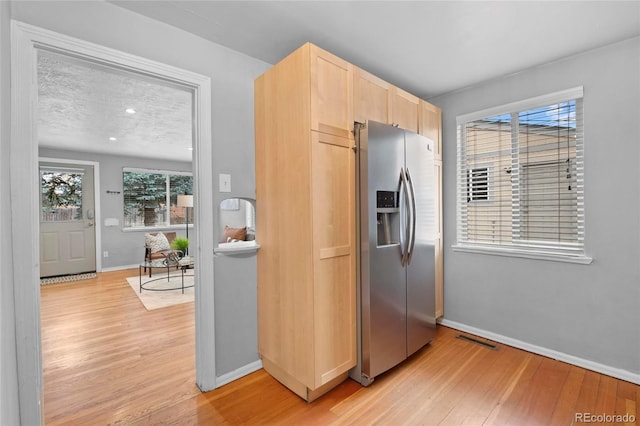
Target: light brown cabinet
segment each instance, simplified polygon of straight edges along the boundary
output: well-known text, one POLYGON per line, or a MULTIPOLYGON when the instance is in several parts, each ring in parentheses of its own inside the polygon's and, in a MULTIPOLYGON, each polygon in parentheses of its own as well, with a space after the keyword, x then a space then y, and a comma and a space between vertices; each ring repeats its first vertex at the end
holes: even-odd
POLYGON ((354 100, 353 105, 355 121, 363 123, 367 120, 371 120, 392 125, 418 133, 420 104, 420 99, 413 95, 361 69, 354 67, 354 100))
POLYGON ((393 86, 385 81, 359 68, 354 67, 354 99, 353 103, 354 115, 354 120, 360 123, 364 123, 368 120, 389 124, 391 123, 391 91, 393 86))
POLYGON ((348 370, 356 364, 356 312, 355 251, 356 247, 355 222, 355 154, 353 150, 352 65, 310 44, 305 44, 256 80, 255 85, 256 179, 257 229, 260 229, 261 248, 258 254, 258 313, 259 351, 265 370, 304 399, 310 402, 346 378, 348 370))
POLYGON ((434 143, 434 150, 435 170, 437 194, 436 199, 436 240, 435 244, 436 306, 436 317, 439 318, 443 316, 444 279, 443 272, 443 233, 442 210, 442 151, 441 110, 437 107, 421 99, 419 105, 419 133, 431 139, 434 143))
MULTIPOLYGON (((436 175, 441 181, 440 114, 439 109, 308 42, 255 80, 255 107, 256 209, 261 248, 258 252, 258 348, 265 370, 304 399, 310 402, 346 379, 348 370, 356 365, 356 214, 354 121, 375 120, 426 135, 436 143, 436 175)), ((438 237, 436 245, 437 314, 442 316, 442 221, 438 212, 438 237)), ((439 193, 436 198, 441 207, 441 197, 439 193)))
POLYGON ((434 143, 434 159, 437 161, 442 161, 441 137, 442 139, 441 128, 442 117, 440 108, 437 107, 423 100, 420 100, 419 108, 420 108, 418 133, 431 139, 434 143))
POLYGON ((417 97, 399 88, 394 87, 391 93, 391 124, 395 125, 400 128, 408 130, 414 133, 418 133, 419 111, 420 99, 417 97))
POLYGON ((353 119, 353 109, 352 105, 353 93, 352 87, 353 81, 353 65, 307 42, 301 49, 308 52, 310 63, 309 74, 311 89, 310 107, 311 129, 321 132, 352 139, 353 119))

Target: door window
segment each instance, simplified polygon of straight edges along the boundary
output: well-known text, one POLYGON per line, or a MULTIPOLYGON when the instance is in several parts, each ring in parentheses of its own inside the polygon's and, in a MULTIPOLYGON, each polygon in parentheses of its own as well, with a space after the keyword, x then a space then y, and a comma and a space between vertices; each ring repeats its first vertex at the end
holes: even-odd
POLYGON ((41 211, 40 218, 41 222, 50 222, 73 221, 82 220, 82 186, 84 174, 81 170, 55 170, 48 168, 41 168, 40 172, 41 200, 41 211))

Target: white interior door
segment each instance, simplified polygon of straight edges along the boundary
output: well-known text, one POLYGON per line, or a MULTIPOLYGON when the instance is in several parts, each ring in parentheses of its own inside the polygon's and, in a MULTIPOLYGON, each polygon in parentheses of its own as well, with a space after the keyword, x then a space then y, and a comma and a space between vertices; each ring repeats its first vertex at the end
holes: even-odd
POLYGON ((47 277, 96 271, 94 177, 94 170, 92 165, 67 164, 40 162, 40 277, 47 277))

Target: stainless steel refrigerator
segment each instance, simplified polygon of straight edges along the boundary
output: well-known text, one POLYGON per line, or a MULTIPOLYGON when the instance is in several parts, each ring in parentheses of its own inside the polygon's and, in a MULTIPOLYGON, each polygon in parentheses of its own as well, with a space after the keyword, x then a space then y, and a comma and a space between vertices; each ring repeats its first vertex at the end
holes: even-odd
POLYGON ((436 182, 432 141, 420 135, 385 124, 369 121, 364 124, 357 123, 355 131, 358 144, 359 230, 358 309, 358 365, 349 372, 351 377, 365 386, 371 383, 375 377, 400 363, 432 340, 436 331, 435 310, 435 218, 436 182))

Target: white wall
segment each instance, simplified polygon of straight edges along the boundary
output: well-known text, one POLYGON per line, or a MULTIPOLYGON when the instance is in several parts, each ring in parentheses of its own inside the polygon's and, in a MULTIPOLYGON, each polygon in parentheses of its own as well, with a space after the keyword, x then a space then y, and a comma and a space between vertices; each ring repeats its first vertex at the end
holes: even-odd
POLYGON ((430 100, 443 109, 444 171, 445 319, 612 368, 627 372, 637 381, 640 373, 640 54, 640 39, 635 38, 452 93, 430 100), (456 237, 456 116, 580 85, 584 87, 586 253, 594 258, 592 265, 584 265, 456 252, 451 249, 456 237))
POLYGON ((10 200, 10 121, 10 16, 11 4, 7 2, 0 2, 0 198, 2 202, 0 206, 0 425, 19 425, 19 417, 15 326, 13 298, 13 273, 12 266, 10 200))
MULTIPOLYGON (((3 63, 2 78, 2 175, 8 174, 8 158, 4 153, 10 146, 5 134, 5 111, 9 110, 5 66, 9 59, 9 48, 4 44, 8 37, 8 9, 13 19, 139 56, 211 77, 213 161, 214 187, 218 188, 217 173, 229 173, 232 177, 232 194, 214 194, 214 216, 221 200, 228 196, 255 198, 253 103, 253 80, 269 68, 268 64, 210 42, 181 30, 139 15, 106 2, 20 1, 9 4, 2 2, 2 55, 3 63)), ((220 375, 231 372, 257 360, 257 323, 255 319, 256 277, 255 255, 227 261, 215 259, 216 313, 216 374, 220 375), (237 335, 234 324, 241 324, 245 328, 237 335), (230 313, 218 322, 219 312, 230 313)), ((2 327, 6 328, 4 318, 14 321, 9 309, 13 309, 12 298, 5 298, 5 287, 12 285, 10 273, 11 259, 2 258, 2 327)), ((15 351, 15 346, 2 333, 3 353, 15 351)), ((15 362, 6 362, 3 357, 2 365, 9 375, 15 376, 15 362)), ((8 199, 8 179, 2 179, 2 194, 4 200, 8 199)), ((2 233, 11 226, 3 212, 2 233)), ((12 416, 12 410, 6 412, 3 405, 2 416, 12 416)), ((9 399, 8 404, 14 409, 15 400, 9 399)), ((2 247, 4 255, 6 241, 3 237, 2 247)), ((15 387, 9 387, 13 395, 17 393, 15 387)), ((213 235, 216 242, 221 236, 213 235)), ((10 321, 6 327, 13 328, 10 321)))

